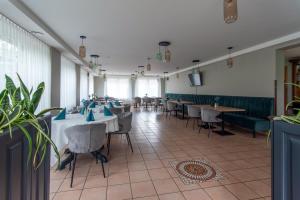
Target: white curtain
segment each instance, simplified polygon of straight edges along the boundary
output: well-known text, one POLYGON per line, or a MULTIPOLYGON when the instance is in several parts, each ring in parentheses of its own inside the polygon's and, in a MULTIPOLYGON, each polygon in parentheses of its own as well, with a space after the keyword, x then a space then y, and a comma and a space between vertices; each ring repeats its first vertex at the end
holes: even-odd
POLYGON ((107 77, 106 81, 105 82, 105 95, 121 99, 131 99, 132 97, 132 91, 131 80, 129 77, 123 76, 114 76, 110 77, 107 77))
POLYGON ((160 79, 156 77, 141 77, 136 80, 135 87, 135 96, 143 97, 147 95, 149 97, 159 97, 161 96, 161 92, 160 79))
POLYGON ((74 63, 63 56, 61 58, 61 80, 60 101, 60 105, 61 107, 65 107, 68 109, 72 108, 72 107, 76 106, 76 72, 75 63, 74 63))
POLYGON ((30 90, 32 86, 34 91, 40 82, 45 82, 45 90, 40 102, 39 106, 37 109, 37 111, 50 107, 51 81, 51 64, 50 49, 48 46, 20 27, 18 26, 8 19, 0 14, 0 91, 5 87, 5 74, 6 74, 13 78, 16 84, 19 85, 16 74, 17 73, 19 74, 26 85, 30 90))
POLYGON ((92 98, 92 94, 94 94, 94 76, 91 74, 89 74, 89 94, 92 98))
POLYGON ((88 97, 88 76, 87 71, 83 70, 85 69, 80 69, 80 100, 85 99, 89 98, 88 97))

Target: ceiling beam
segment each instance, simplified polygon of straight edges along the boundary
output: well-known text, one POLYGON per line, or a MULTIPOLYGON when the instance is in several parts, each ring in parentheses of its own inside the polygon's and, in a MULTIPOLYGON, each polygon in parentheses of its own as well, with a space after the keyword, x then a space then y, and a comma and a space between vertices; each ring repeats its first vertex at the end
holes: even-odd
MULTIPOLYGON (((300 32, 297 32, 281 37, 256 45, 244 49, 233 53, 231 55, 232 57, 236 57, 242 55, 256 51, 266 48, 292 41, 300 38, 300 32)), ((220 57, 206 61, 202 63, 185 68, 174 72, 169 73, 167 76, 175 75, 175 74, 183 72, 188 71, 202 67, 228 59, 228 55, 225 55, 220 57)))

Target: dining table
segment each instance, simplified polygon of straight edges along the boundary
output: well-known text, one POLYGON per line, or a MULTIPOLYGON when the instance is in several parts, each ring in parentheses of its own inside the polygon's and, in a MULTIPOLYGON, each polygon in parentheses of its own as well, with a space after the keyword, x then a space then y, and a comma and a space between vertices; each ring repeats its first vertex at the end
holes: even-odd
MULTIPOLYGON (((182 112, 181 110, 182 114, 182 119, 185 119, 185 106, 187 105, 191 105, 195 103, 191 101, 186 101, 182 100, 178 101, 180 100, 169 100, 167 101, 175 104, 178 106, 182 106, 182 112)), ((177 117, 177 113, 176 111, 176 115, 177 117)))
POLYGON ((191 106, 199 109, 200 110, 201 108, 210 109, 216 111, 220 113, 220 118, 222 119, 221 126, 221 130, 217 130, 213 131, 215 132, 222 136, 233 135, 235 135, 234 134, 226 130, 225 131, 224 122, 224 113, 239 112, 245 112, 246 110, 247 109, 231 107, 223 106, 217 106, 196 104, 191 106))
MULTIPOLYGON (((82 115, 78 113, 74 114, 67 114, 65 119, 61 120, 54 120, 54 116, 52 119, 51 128, 51 138, 54 143, 57 147, 58 151, 61 153, 62 150, 65 149, 68 143, 68 139, 65 134, 65 130, 70 127, 72 127, 78 125, 90 124, 105 123, 106 125, 106 133, 110 132, 114 132, 119 130, 118 121, 118 119, 116 115, 110 116, 104 116, 104 113, 100 113, 98 109, 94 111, 94 115, 95 121, 86 121, 86 115, 82 115)), ((54 151, 53 148, 51 150, 50 165, 53 166, 57 163, 58 160, 54 151)), ((70 163, 70 158, 66 158, 68 159, 62 161, 60 165, 60 168, 64 168, 66 164, 70 163)))

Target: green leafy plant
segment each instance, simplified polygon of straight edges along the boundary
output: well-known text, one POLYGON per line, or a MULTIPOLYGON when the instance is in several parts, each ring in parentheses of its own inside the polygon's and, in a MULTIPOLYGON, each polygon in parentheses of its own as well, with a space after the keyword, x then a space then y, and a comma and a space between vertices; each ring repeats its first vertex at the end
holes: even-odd
POLYGON ((13 81, 9 76, 5 75, 6 83, 5 89, 0 92, 0 136, 7 130, 11 138, 13 137, 13 128, 19 128, 26 138, 29 146, 28 163, 32 158, 33 167, 36 169, 41 165, 45 157, 47 149, 47 145, 50 144, 53 148, 58 158, 58 163, 60 163, 60 156, 57 148, 49 136, 49 128, 46 123, 41 117, 45 114, 53 110, 58 110, 61 108, 51 108, 43 110, 35 115, 35 113, 38 106, 41 98, 45 89, 45 85, 44 82, 40 83, 34 92, 32 87, 30 90, 26 87, 24 83, 18 74, 17 74, 20 84, 21 85, 17 87, 13 81), (33 136, 29 133, 27 129, 27 125, 30 125, 34 128, 35 132, 33 136), (45 128, 44 130, 42 127, 43 123, 45 128), (35 136, 35 139, 31 138, 35 136))

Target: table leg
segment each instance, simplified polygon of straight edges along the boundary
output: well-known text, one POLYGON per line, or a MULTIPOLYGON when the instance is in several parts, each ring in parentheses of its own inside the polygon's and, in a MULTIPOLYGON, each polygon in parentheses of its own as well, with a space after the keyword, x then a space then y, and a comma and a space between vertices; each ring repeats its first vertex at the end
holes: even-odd
POLYGON ((184 109, 185 105, 183 103, 182 105, 182 119, 184 119, 184 112, 185 110, 184 109))
POLYGON ((224 125, 224 112, 222 112, 221 115, 222 122, 221 123, 221 130, 217 130, 213 132, 217 133, 222 136, 234 135, 234 134, 230 132, 225 130, 224 125))

